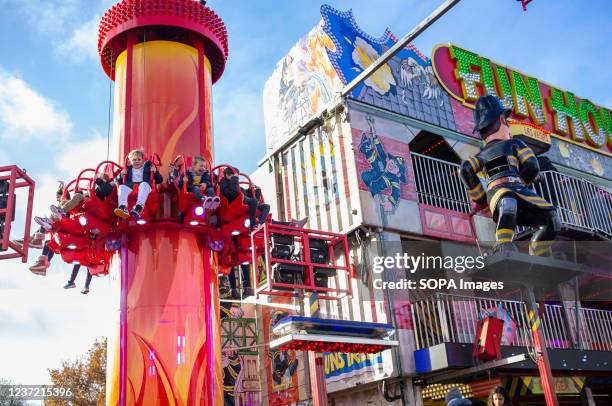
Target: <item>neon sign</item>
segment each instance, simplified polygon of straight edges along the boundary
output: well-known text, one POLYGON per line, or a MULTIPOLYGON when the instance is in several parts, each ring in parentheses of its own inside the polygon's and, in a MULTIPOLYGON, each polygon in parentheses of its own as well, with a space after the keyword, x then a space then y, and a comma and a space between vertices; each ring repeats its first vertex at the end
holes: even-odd
POLYGON ((490 94, 498 96, 507 107, 513 110, 512 117, 517 120, 530 122, 551 132, 552 135, 607 155, 612 155, 612 110, 596 105, 587 99, 579 98, 569 91, 565 91, 522 73, 452 44, 438 46, 433 50, 432 63, 437 78, 449 94, 467 107, 474 108, 474 103, 481 95, 490 94))

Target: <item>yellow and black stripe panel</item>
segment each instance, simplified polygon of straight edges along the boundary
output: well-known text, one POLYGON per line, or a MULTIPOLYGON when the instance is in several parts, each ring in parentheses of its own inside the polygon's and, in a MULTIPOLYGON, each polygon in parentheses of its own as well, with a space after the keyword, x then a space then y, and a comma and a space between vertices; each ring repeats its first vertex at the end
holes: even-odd
POLYGON ((480 183, 474 187, 468 190, 468 193, 470 197, 473 201, 477 201, 481 199, 485 196, 485 192, 484 189, 480 183))
POLYGON ((523 190, 510 189, 505 187, 498 188, 500 189, 495 188, 492 193, 493 193, 489 202, 489 207, 492 213, 493 213, 496 207, 498 201, 507 193, 512 193, 514 194, 523 200, 543 209, 550 209, 554 207, 553 205, 548 202, 544 199, 536 195, 528 189, 522 188, 523 190))
POLYGON ((508 156, 508 160, 510 164, 511 165, 517 169, 519 168, 519 160, 514 156, 508 156))
POLYGON ((496 231, 496 242, 502 243, 505 242, 510 242, 512 241, 515 234, 515 230, 507 228, 501 228, 497 230, 496 231))
POLYGON ((478 173, 481 169, 481 167, 479 161, 474 157, 472 157, 467 160, 467 161, 470 165, 474 173, 478 173))
POLYGON ((536 333, 540 327, 541 320, 540 319, 538 313, 533 310, 529 310, 528 315, 528 321, 530 326, 531 332, 536 333))
POLYGON ((529 159, 531 158, 535 158, 535 156, 532 150, 528 147, 527 147, 518 151, 517 156, 519 159, 521 163, 523 163, 529 159))
POLYGON ((537 256, 545 256, 550 255, 550 249, 554 241, 534 241, 536 242, 531 242, 529 246, 529 251, 530 255, 537 256))

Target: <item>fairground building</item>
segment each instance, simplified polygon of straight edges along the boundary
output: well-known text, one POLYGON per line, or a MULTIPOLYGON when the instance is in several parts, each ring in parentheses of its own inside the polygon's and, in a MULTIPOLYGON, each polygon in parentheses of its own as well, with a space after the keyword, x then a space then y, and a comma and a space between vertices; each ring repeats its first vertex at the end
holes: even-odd
MULTIPOLYGON (((559 404, 609 404, 612 400, 612 312, 610 308, 610 258, 604 247, 612 238, 612 111, 546 81, 454 44, 442 44, 429 51, 407 46, 346 97, 339 97, 340 90, 398 40, 389 32, 378 38, 361 31, 352 15, 323 5, 321 22, 297 42, 279 63, 266 84, 263 97, 268 152, 251 178, 262 188, 276 218, 285 220, 309 218, 305 228, 348 234, 355 274, 351 297, 321 301, 322 316, 329 318, 393 323, 400 346, 372 356, 325 353, 325 376, 330 405, 442 405, 447 390, 457 385, 466 397, 485 401, 492 387, 504 386, 516 405, 545 405, 541 378, 534 360, 532 325, 520 289, 497 291, 470 284, 473 289, 388 289, 389 283, 411 278, 411 272, 397 264, 379 273, 372 270, 377 257, 412 255, 454 256, 466 249, 477 256, 490 250, 496 228, 488 213, 474 214, 469 196, 457 173, 461 163, 477 152, 483 143, 473 131, 473 103, 482 94, 496 94, 512 112, 512 131, 521 136, 540 158, 541 178, 532 187, 556 206, 562 222, 556 259, 583 263, 582 271, 569 281, 555 280, 538 294, 540 322, 559 404), (493 367, 476 359, 472 353, 477 321, 491 312, 504 321, 500 363, 493 367)), ((263 405, 309 404, 308 358, 301 352, 277 352, 261 349, 259 370, 250 368, 254 391, 263 405)), ((257 321, 260 344, 270 339, 269 324, 281 310, 270 308, 257 321)), ((533 229, 520 229, 514 240, 528 240, 533 229)), ((236 398, 244 398, 248 382, 236 386, 236 398)), ((512 270, 499 276, 500 282, 512 280, 512 270)))

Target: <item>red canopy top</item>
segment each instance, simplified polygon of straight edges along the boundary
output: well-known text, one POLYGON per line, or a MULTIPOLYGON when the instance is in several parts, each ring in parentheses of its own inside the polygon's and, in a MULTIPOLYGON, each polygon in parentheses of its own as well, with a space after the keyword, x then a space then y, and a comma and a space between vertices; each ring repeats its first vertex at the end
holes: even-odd
POLYGON ((127 48, 127 32, 140 29, 140 33, 144 32, 143 28, 147 27, 146 40, 152 40, 150 33, 158 33, 161 39, 168 39, 193 45, 193 39, 203 39, 205 53, 211 63, 213 84, 222 76, 228 54, 228 45, 227 32, 224 22, 214 11, 195 0, 123 0, 106 12, 100 21, 98 40, 98 50, 104 71, 114 79, 114 64, 118 55, 127 48))

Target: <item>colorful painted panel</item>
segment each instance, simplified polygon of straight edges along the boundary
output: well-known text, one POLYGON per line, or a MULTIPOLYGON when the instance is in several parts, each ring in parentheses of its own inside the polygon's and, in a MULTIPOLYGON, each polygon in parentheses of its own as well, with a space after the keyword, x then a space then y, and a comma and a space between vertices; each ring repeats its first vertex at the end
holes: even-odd
POLYGON ((469 214, 421 204, 419 207, 423 229, 423 235, 453 240, 469 242, 473 242, 475 238, 474 229, 471 222, 469 214))
POLYGON ((257 344, 258 340, 255 306, 244 304, 231 304, 224 302, 221 306, 221 333, 222 353, 221 362, 223 370, 224 406, 245 405, 251 405, 256 406, 261 404, 261 385, 259 376, 257 344))
MULTIPOLYGON (((299 364, 295 351, 291 350, 275 351, 265 345, 265 365, 268 376, 267 378, 268 386, 268 402, 270 406, 280 406, 291 405, 299 401, 298 380, 298 376, 297 372, 299 364)), ((271 342, 271 329, 275 323, 290 314, 287 310, 277 309, 267 307, 263 309, 264 331, 265 342, 271 342)))
POLYGON ((361 190, 369 191, 372 197, 376 199, 387 213, 391 213, 398 206, 400 199, 416 200, 416 192, 410 159, 408 144, 395 139, 382 136, 377 133, 373 116, 367 116, 366 121, 369 129, 365 131, 353 128, 353 140, 357 169, 359 173, 359 186, 361 190))
MULTIPOLYGON (((443 90, 436 79, 429 59, 418 51, 414 46, 410 45, 396 54, 393 58, 352 92, 352 98, 442 127, 454 130, 455 125, 450 98, 443 90)), ((379 39, 364 33, 357 25, 351 11, 341 12, 324 4, 320 10, 324 20, 324 31, 332 39, 333 47, 326 48, 329 59, 344 84, 348 83, 372 63, 383 53, 398 41, 388 29, 379 39)))
POLYGON ((612 179, 612 159, 604 156, 598 153, 561 140, 556 138, 552 138, 551 148, 546 154, 552 161, 568 167, 596 175, 608 179, 612 179))
POLYGON ((333 94, 341 88, 342 84, 334 68, 327 57, 327 49, 334 49, 334 44, 323 30, 321 22, 297 43, 277 65, 272 75, 265 84, 263 93, 264 103, 264 117, 266 129, 266 141, 269 149, 274 149, 280 145, 302 121, 319 112, 332 98, 333 94))

